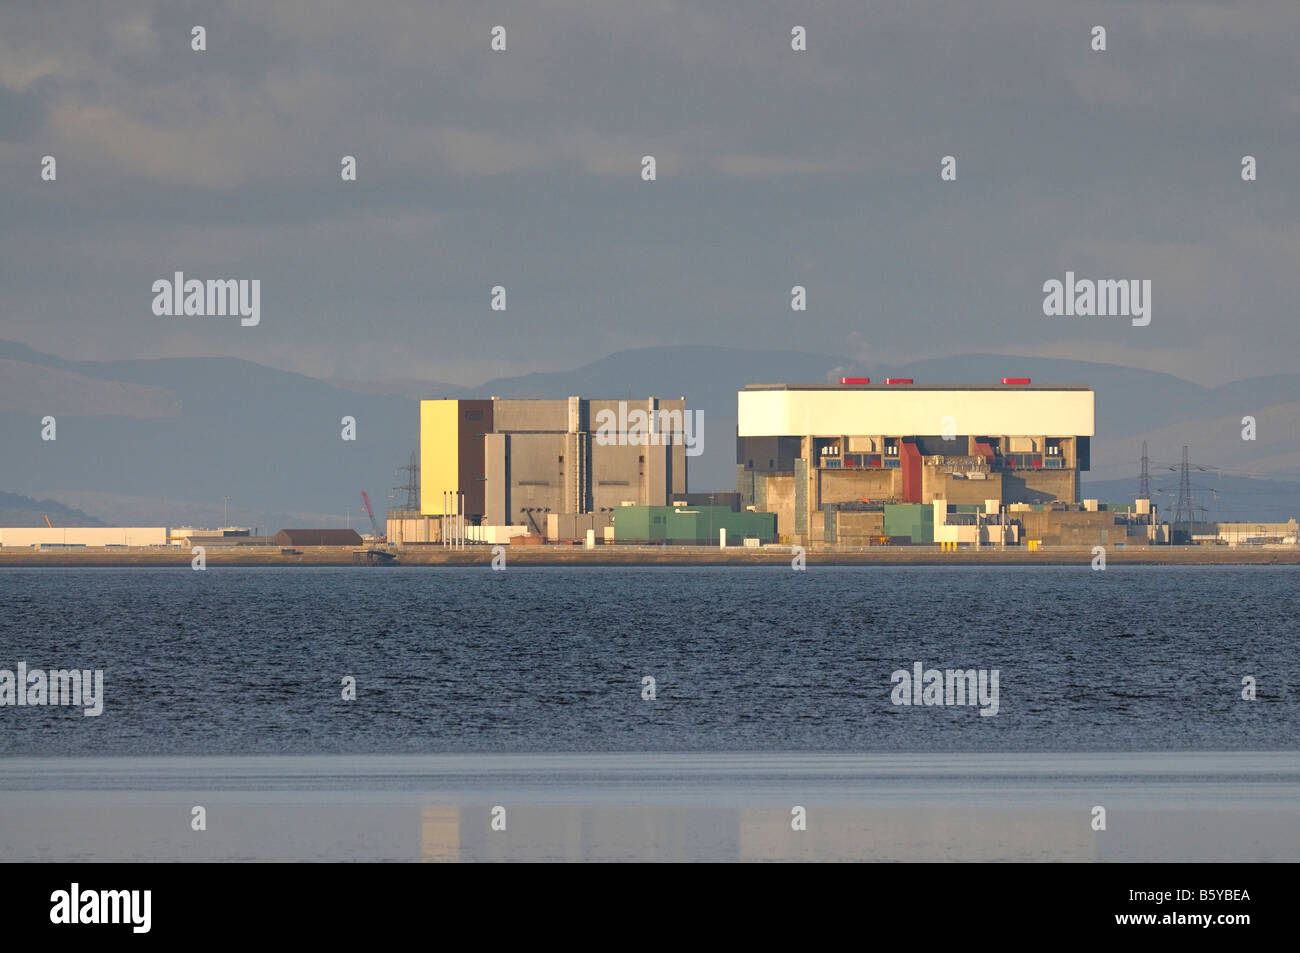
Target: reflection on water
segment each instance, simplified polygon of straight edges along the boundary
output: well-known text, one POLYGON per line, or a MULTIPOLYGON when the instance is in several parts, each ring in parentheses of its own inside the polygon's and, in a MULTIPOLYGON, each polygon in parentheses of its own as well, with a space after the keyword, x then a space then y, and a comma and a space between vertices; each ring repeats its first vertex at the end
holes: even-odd
POLYGON ((1300 752, 1271 753, 1016 755, 505 755, 52 759, 0 759, 0 860, 182 861, 249 860, 482 862, 519 861, 1300 861, 1300 752), (201 804, 207 811, 207 831, 191 830, 191 808, 201 804), (1092 830, 1093 807, 1106 807, 1106 830, 1092 830), (793 807, 805 808, 806 830, 793 830, 793 807))

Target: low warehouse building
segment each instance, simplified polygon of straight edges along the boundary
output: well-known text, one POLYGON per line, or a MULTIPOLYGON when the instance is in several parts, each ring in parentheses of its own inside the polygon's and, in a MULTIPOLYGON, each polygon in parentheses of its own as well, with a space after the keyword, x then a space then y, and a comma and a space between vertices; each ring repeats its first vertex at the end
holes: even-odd
POLYGON ((721 531, 725 530, 727 544, 740 545, 745 538, 756 538, 764 543, 776 541, 776 516, 770 513, 738 512, 726 506, 633 506, 618 508, 612 513, 615 543, 715 545, 719 542, 721 531))
POLYGON ((1154 513, 1136 514, 1133 504, 1088 502, 1086 506, 1054 505, 1013 505, 1008 508, 1007 518, 1020 525, 1022 538, 1036 540, 1043 544, 1086 547, 1122 543, 1146 544, 1154 538, 1154 513))
POLYGON ((166 527, 14 527, 0 529, 0 547, 54 547, 58 546, 97 547, 116 546, 139 547, 168 545, 168 532, 166 527))
POLYGON ((824 504, 822 514, 824 530, 822 541, 849 546, 863 546, 881 543, 885 536, 885 507, 877 505, 864 505, 860 509, 849 504, 824 504))
POLYGON ((361 546, 363 541, 358 533, 351 529, 282 529, 274 538, 276 544, 283 547, 312 546, 361 546))
POLYGON ((547 513, 545 538, 549 542, 560 542, 584 540, 588 531, 593 532, 597 540, 603 540, 605 528, 613 526, 612 513, 607 511, 598 513, 572 514, 547 513))
POLYGON ((1294 517, 1286 522, 1222 522, 1217 525, 1217 539, 1231 546, 1242 545, 1256 545, 1268 543, 1280 543, 1295 544, 1300 536, 1300 525, 1294 517))
POLYGON ((884 535, 893 541, 917 543, 931 543, 935 542, 934 527, 934 509, 932 505, 910 504, 889 504, 884 507, 884 535))

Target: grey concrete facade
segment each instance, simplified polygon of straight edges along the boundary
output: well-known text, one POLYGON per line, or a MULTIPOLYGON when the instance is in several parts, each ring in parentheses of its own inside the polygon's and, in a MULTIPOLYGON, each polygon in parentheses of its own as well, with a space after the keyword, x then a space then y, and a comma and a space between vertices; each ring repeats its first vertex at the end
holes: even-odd
POLYGON ((558 400, 492 399, 493 432, 484 435, 484 522, 489 525, 523 525, 544 536, 549 514, 603 513, 625 504, 664 505, 687 490, 687 457, 681 422, 686 411, 684 399, 596 400, 573 397, 558 400), (635 410, 655 418, 651 433, 635 425, 635 410))

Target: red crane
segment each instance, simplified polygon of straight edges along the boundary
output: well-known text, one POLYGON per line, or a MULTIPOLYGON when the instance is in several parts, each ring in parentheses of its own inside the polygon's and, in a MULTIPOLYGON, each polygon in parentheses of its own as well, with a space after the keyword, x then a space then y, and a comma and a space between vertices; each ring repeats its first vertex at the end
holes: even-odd
POLYGON ((364 490, 360 492, 363 502, 363 508, 370 520, 376 542, 386 542, 386 534, 381 533, 368 497, 364 490))

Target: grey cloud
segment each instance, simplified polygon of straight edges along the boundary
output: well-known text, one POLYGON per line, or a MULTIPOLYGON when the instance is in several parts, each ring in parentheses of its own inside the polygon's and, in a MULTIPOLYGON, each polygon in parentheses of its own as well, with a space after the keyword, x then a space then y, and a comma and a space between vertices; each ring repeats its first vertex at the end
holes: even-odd
POLYGON ((82 358, 225 353, 354 378, 421 375, 472 382, 466 367, 567 368, 621 347, 671 341, 844 352, 855 336, 901 359, 980 346, 1046 353, 1068 341, 1076 356, 1167 365, 1176 353, 1190 376, 1286 369, 1300 342, 1292 317, 1297 223, 1294 49, 1300 38, 1300 10, 1292 3, 1220 4, 931 2, 876 8, 845 0, 801 5, 651 3, 359 4, 223 1, 88 8, 72 3, 19 4, 0 10, 0 158, 13 185, 0 194, 0 260, 6 263, 0 335, 82 358), (1051 323, 1040 315, 1041 283, 1070 267, 1153 278, 1156 313, 1142 336, 1116 325, 1051 323), (148 313, 148 282, 173 270, 262 278, 265 318, 255 334, 155 318, 148 313), (809 287, 810 312, 792 322, 787 293, 795 282, 809 287), (41 184, 36 173, 43 151, 59 156, 60 182, 41 184), (1091 24, 1108 25, 1111 50, 1097 55, 1086 49, 1091 24), (1241 183, 1237 163, 1245 152, 1260 156, 1260 182, 1241 183), (509 53, 488 53, 488 29, 499 21, 509 29, 509 53), (638 159, 649 152, 660 160, 660 182, 640 183, 638 159), (337 176, 342 154, 358 156, 360 181, 344 185, 337 176), (509 286, 510 311, 488 312, 488 288, 509 286), (792 23, 809 27, 810 52, 788 50, 792 23), (958 156, 958 182, 939 183, 939 156, 958 156), (208 52, 189 51, 189 26, 208 28, 208 52))

